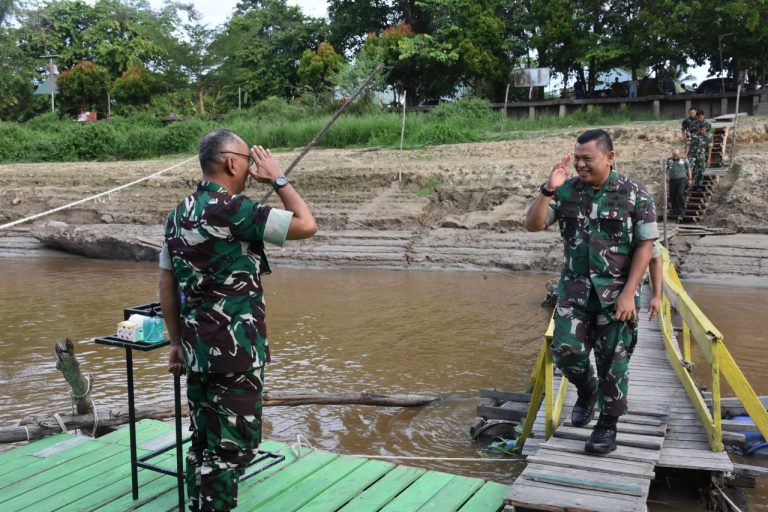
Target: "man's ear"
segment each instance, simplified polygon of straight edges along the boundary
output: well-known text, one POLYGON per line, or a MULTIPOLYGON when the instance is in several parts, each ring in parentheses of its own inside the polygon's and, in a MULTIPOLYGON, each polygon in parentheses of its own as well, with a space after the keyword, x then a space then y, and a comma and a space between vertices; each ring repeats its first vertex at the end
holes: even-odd
POLYGON ((236 172, 234 166, 234 159, 232 158, 226 158, 224 162, 224 168, 226 173, 231 176, 235 176, 236 172))

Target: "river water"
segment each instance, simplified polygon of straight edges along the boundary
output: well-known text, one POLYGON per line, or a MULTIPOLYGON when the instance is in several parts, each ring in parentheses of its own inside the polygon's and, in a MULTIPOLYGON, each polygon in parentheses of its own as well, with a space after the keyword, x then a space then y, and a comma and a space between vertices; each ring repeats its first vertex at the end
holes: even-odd
MULTIPOLYGON (((478 388, 496 388, 522 392, 541 344, 548 311, 540 307, 549 276, 539 274, 480 272, 420 272, 376 270, 279 268, 264 278, 273 363, 267 368, 267 388, 273 390, 363 391, 430 394, 447 398, 433 405, 413 409, 353 406, 265 407, 265 437, 290 443, 300 436, 313 446, 346 454, 485 458, 489 455, 469 437, 468 426, 475 416, 478 388)), ((0 425, 11 425, 25 415, 69 411, 68 386, 55 366, 53 350, 56 339, 71 337, 84 372, 95 376, 94 401, 99 408, 126 405, 124 350, 93 344, 89 338, 112 333, 124 307, 157 300, 155 264, 92 260, 74 257, 39 257, 35 258, 3 258, 0 273, 3 285, 0 342, 0 425)), ((768 394, 765 331, 758 315, 764 315, 768 289, 689 283, 686 288, 725 336, 725 341, 758 393, 768 394)), ((134 354, 138 404, 169 402, 172 396, 172 380, 166 372, 166 350, 134 354)), ((408 464, 511 483, 523 467, 519 458, 470 461, 408 460, 408 464)), ((651 510, 698 510, 695 498, 662 492, 651 505, 651 510)), ((768 487, 748 491, 755 510, 768 510, 768 487)))

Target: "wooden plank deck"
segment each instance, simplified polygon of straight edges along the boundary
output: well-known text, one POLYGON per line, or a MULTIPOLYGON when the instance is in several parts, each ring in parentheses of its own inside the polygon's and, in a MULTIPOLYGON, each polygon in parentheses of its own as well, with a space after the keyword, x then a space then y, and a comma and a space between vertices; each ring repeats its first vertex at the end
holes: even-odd
MULTIPOLYGON (((722 472, 730 472, 734 468, 726 452, 711 452, 704 429, 697 415, 668 360, 658 323, 647 321, 648 290, 644 289, 641 302, 642 309, 638 342, 630 364, 629 411, 618 423, 617 451, 600 457, 584 452, 584 444, 595 422, 584 428, 572 427, 569 418, 577 394, 572 384, 567 391, 563 415, 566 419, 549 440, 544 440, 544 407, 538 411, 532 438, 526 441, 523 453, 528 456, 529 464, 507 493, 506 501, 510 508, 516 506, 536 510, 562 511, 576 509, 586 511, 645 511, 648 491, 656 466, 722 472)), ((562 379, 556 374, 555 394, 559 388, 562 379)))
MULTIPOLYGON (((382 511, 439 511, 484 512, 501 510, 508 485, 380 461, 303 448, 299 457, 289 445, 266 440, 261 448, 285 455, 284 461, 241 483, 237 511, 285 512, 382 511)), ((92 511, 122 512, 133 511, 159 512, 178 510, 176 479, 153 471, 139 469, 139 500, 132 501, 128 441, 128 429, 124 428, 97 439, 69 434, 54 435, 0 454, 0 510, 5 512, 54 510, 79 512, 92 511)), ((154 420, 143 420, 137 424, 137 440, 140 456, 173 439, 172 425, 154 420)), ((175 454, 171 451, 152 460, 169 469, 175 468, 175 454)))

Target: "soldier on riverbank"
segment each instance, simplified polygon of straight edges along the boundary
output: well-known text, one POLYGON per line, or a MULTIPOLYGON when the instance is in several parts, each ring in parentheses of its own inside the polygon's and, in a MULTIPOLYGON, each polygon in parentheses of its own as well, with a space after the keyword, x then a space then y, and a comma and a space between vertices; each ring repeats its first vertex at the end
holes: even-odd
POLYGON ((637 317, 640 283, 651 258, 653 240, 659 236, 653 199, 642 184, 619 174, 613 168, 614 154, 611 136, 603 130, 589 130, 578 137, 573 155, 565 155, 553 168, 526 215, 525 226, 528 231, 541 231, 557 221, 564 244, 564 259, 557 291, 558 300, 554 316, 555 328, 551 348, 554 363, 577 388, 578 396, 571 418, 573 426, 584 427, 592 421, 595 403, 599 402, 600 416, 585 446, 586 452, 609 453, 616 449, 617 420, 627 411, 628 365, 637 337, 637 317), (588 357, 594 348, 597 367, 597 377, 588 357), (570 177, 568 165, 573 157, 577 177, 570 177))
POLYGON ((698 133, 692 137, 688 154, 688 159, 692 164, 694 181, 695 183, 694 190, 701 190, 703 187, 703 176, 707 166, 711 164, 712 141, 710 136, 707 133, 707 127, 708 123, 700 123, 698 126, 698 133))
POLYGON ((685 206, 686 188, 690 187, 692 182, 692 175, 691 166, 687 158, 681 157, 680 152, 677 148, 672 151, 672 157, 666 160, 666 170, 669 186, 669 194, 671 201, 674 214, 678 223, 682 222, 685 211, 685 206))
POLYGON ((688 117, 683 120, 681 128, 681 134, 682 140, 685 145, 685 150, 687 154, 688 151, 691 137, 697 132, 697 109, 691 107, 688 112, 688 117))
POLYGON ((187 460, 186 483, 192 511, 228 511, 236 507, 238 482, 244 468, 253 460, 261 439, 261 415, 264 366, 269 362, 264 297, 260 276, 270 272, 263 246, 266 241, 282 247, 284 241, 311 237, 317 230, 315 219, 305 202, 287 180, 270 151, 259 146, 250 147, 239 137, 228 130, 213 130, 201 139, 199 157, 203 175, 195 192, 186 198, 169 214, 165 228, 165 244, 160 259, 160 296, 162 309, 170 338, 169 371, 187 374, 187 395, 190 411, 192 438, 187 460), (265 206, 242 195, 248 177, 272 185, 284 206, 284 210, 265 206), (186 300, 181 305, 179 287, 186 300))

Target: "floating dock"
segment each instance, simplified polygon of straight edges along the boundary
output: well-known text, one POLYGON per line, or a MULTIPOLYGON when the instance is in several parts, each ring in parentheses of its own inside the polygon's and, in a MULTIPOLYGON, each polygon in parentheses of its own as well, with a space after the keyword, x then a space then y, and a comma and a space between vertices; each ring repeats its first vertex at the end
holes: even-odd
MULTIPOLYGON (((266 440, 260 448, 285 455, 285 460, 242 482, 239 491, 237 511, 305 512, 338 511, 350 512, 395 511, 484 512, 502 510, 507 485, 456 475, 302 447, 299 452, 291 446, 266 440)), ((20 511, 122 512, 129 511, 161 512, 178 510, 176 479, 153 471, 139 469, 139 500, 133 501, 131 487, 128 428, 123 428, 96 439, 69 434, 56 434, 0 454, 0 509, 5 512, 20 511)), ((148 453, 174 440, 173 426, 156 420, 144 420, 137 423, 139 456, 148 453)), ((175 454, 172 450, 155 460, 172 471, 175 467, 175 454)))

